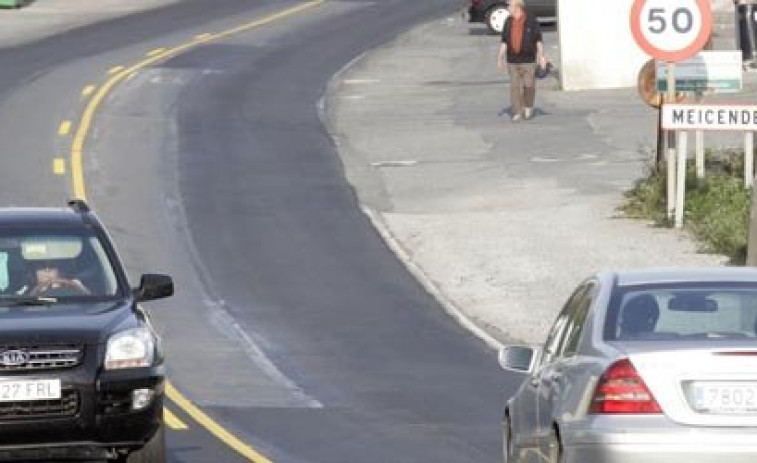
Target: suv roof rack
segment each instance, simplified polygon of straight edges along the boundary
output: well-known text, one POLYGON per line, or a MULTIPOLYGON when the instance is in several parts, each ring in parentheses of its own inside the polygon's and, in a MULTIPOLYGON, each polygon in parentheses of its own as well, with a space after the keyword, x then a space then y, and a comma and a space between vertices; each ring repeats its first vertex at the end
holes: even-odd
POLYGON ((67 204, 69 208, 78 213, 83 214, 88 213, 91 211, 85 200, 81 199, 70 199, 67 204))

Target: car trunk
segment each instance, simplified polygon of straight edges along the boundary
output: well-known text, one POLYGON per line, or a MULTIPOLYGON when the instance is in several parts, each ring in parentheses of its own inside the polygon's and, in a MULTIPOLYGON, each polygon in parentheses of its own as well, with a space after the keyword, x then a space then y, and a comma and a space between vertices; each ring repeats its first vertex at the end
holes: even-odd
POLYGON ((721 427, 757 426, 757 342, 712 342, 712 347, 702 349, 703 342, 688 344, 679 343, 658 343, 652 348, 649 342, 639 346, 627 345, 619 346, 626 354, 667 416, 679 424, 721 427))

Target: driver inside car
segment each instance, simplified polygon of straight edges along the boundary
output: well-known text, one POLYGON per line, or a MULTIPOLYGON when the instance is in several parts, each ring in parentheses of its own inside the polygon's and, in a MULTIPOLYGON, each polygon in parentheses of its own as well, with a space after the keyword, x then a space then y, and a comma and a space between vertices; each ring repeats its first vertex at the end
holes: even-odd
POLYGON ((90 295, 91 291, 87 288, 77 279, 70 279, 62 276, 60 269, 54 262, 46 261, 39 261, 34 267, 35 283, 25 295, 36 297, 64 297, 71 296, 90 295))

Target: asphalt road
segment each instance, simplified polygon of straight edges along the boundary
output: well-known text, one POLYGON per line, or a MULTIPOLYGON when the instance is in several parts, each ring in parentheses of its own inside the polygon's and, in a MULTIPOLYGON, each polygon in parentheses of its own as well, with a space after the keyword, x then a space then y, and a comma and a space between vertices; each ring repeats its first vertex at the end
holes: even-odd
MULTIPOLYGON (((319 115, 318 104, 329 79, 352 58, 424 19, 451 13, 460 3, 448 0, 328 2, 196 47, 163 62, 144 68, 115 87, 104 99, 88 133, 83 161, 88 197, 111 230, 132 276, 147 271, 164 271, 175 275, 178 296, 155 306, 154 315, 169 350, 171 381, 209 416, 248 445, 275 462, 383 463, 388 462, 495 462, 500 458, 499 420, 503 402, 518 381, 497 371, 495 354, 448 318, 388 249, 362 213, 319 115)), ((75 128, 89 98, 81 89, 107 81, 109 68, 136 63, 149 51, 186 42, 198 34, 222 31, 285 10, 297 2, 198 0, 70 32, 54 39, 0 52, 0 151, 4 153, 0 185, 3 205, 61 205, 72 193, 70 164, 63 175, 53 174, 53 159, 67 157, 72 133, 59 125, 69 119, 75 128)), ((176 402, 167 406, 188 429, 173 429, 169 436, 172 462, 247 461, 176 402)))

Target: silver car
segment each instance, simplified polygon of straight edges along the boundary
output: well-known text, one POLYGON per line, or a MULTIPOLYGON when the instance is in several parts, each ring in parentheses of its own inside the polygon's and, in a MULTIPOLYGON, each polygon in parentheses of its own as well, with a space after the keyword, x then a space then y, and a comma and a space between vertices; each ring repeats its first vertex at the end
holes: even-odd
POLYGON ((630 463, 709 462, 726 463, 757 462, 757 269, 658 270, 597 275, 581 284, 562 309, 543 347, 509 346, 500 351, 500 365, 505 369, 527 374, 518 392, 505 404, 503 434, 504 462, 630 463))

